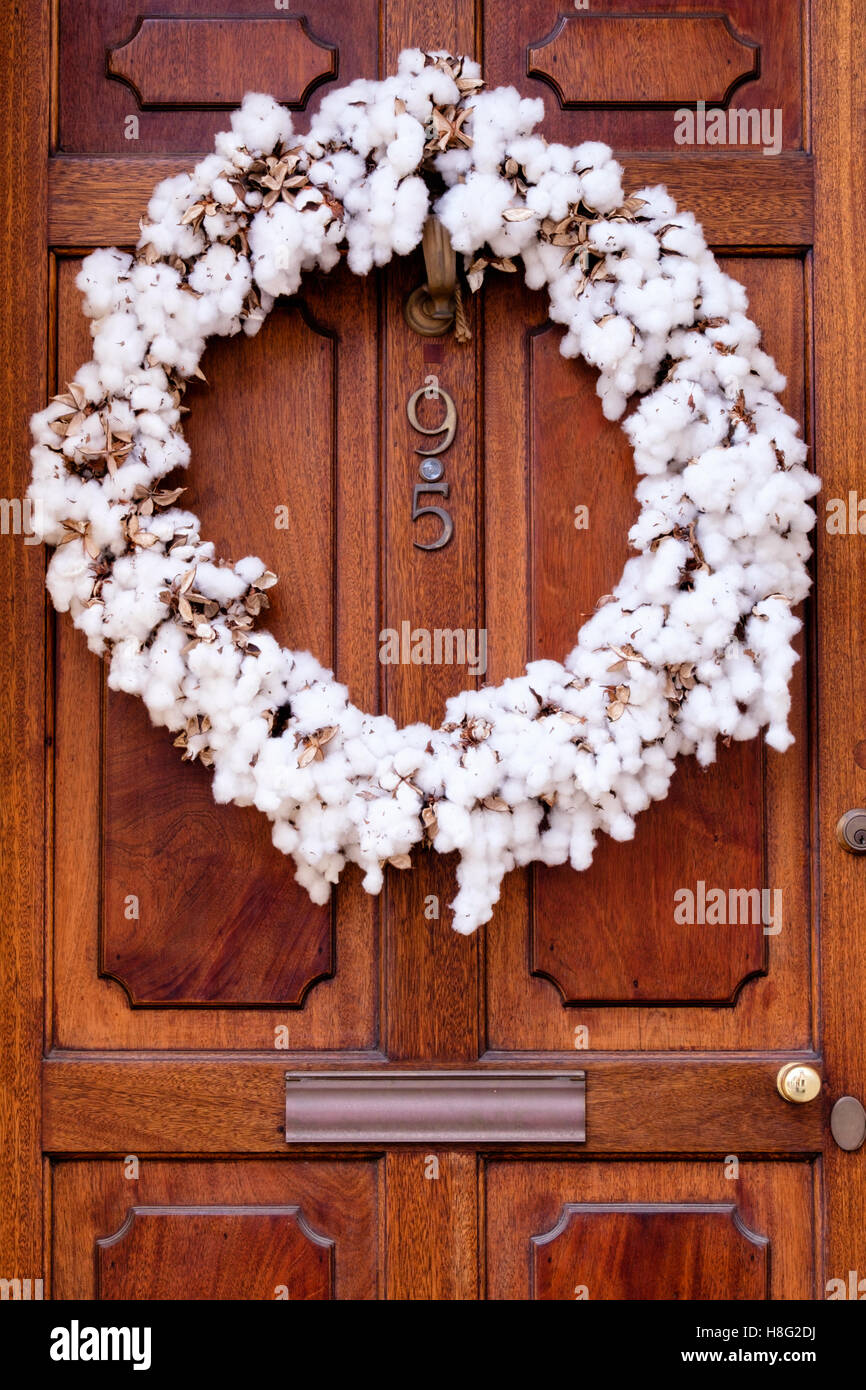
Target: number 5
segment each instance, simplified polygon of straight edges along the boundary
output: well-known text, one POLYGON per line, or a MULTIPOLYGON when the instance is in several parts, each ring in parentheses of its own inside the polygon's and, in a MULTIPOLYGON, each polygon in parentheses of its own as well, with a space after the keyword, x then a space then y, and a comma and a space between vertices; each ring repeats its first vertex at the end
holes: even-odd
POLYGON ((412 522, 425 515, 436 515, 443 523, 443 530, 439 538, 429 543, 414 542, 415 546, 423 550, 433 550, 441 548, 448 544, 453 534, 454 524, 451 516, 445 509, 435 506, 419 506, 419 497, 425 494, 437 494, 447 498, 449 494, 449 484, 444 481, 438 482, 415 484, 413 488, 412 522))

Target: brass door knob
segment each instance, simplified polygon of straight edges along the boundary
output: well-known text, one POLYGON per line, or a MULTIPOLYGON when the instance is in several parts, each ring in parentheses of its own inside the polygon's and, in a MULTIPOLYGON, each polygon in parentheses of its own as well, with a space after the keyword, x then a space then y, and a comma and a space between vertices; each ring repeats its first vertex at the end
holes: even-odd
POLYGON ((821 1077, 814 1067, 792 1061, 782 1066, 777 1075, 777 1088, 780 1094, 786 1101, 800 1104, 814 1100, 819 1094, 821 1089, 821 1077))

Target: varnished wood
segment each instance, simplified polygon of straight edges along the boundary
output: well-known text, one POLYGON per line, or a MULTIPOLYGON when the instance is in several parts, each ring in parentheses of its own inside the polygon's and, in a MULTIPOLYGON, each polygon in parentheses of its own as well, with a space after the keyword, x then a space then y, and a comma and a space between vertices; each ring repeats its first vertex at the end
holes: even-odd
MULTIPOLYGON (((276 1059, 222 1055, 202 1060, 56 1056, 44 1064, 44 1144, 51 1153, 106 1153, 130 1147, 137 1152, 164 1153, 285 1152, 285 1064, 276 1059)), ((578 1146, 581 1152, 625 1155, 663 1153, 818 1153, 823 1147, 827 1116, 824 1098, 803 1106, 786 1105, 775 1088, 781 1060, 816 1060, 793 1052, 777 1058, 761 1058, 660 1054, 644 1057, 514 1055, 489 1056, 481 1069, 547 1067, 561 1072, 576 1060, 586 1071, 586 1141, 578 1146)), ((305 1068, 321 1069, 315 1058, 306 1057, 305 1068)), ((347 1067, 364 1061, 343 1056, 347 1067)))
MULTIPOLYGON (((790 151, 771 159, 748 153, 733 152, 657 154, 632 150, 627 146, 616 151, 624 167, 627 191, 663 182, 680 205, 693 211, 703 226, 709 242, 717 248, 757 247, 802 248, 811 244, 813 219, 813 166, 810 154, 790 151)), ((58 249, 133 243, 139 235, 138 225, 153 188, 159 181, 191 167, 201 155, 187 154, 122 159, 116 156, 55 156, 50 162, 49 240, 58 249)))
MULTIPOLYGON (((397 627, 407 618, 416 628, 462 629, 479 627, 478 484, 477 323, 472 342, 459 347, 451 337, 444 341, 440 364, 430 365, 425 341, 411 331, 402 316, 405 297, 424 279, 423 256, 419 252, 390 266, 383 296, 382 343, 382 485, 381 628, 397 627), (419 481, 417 448, 430 443, 410 427, 405 402, 431 371, 439 377, 458 407, 458 428, 453 444, 441 457, 451 492, 446 504, 455 524, 454 537, 445 549, 423 552, 412 543, 435 538, 439 528, 433 517, 411 523, 413 485, 419 481)), ((450 931, 447 905, 455 891, 453 862, 416 849, 411 873, 389 868, 383 904, 384 925, 383 990, 385 999, 384 1050, 393 1059, 424 1059, 447 1062, 473 1061, 479 1051, 478 939, 461 938, 450 931), (438 902, 438 916, 428 916, 433 898, 438 902)), ((394 72, 400 51, 409 44, 472 53, 477 42, 475 5, 469 0, 457 0, 445 11, 419 0, 385 0, 382 7, 382 70, 394 72)), ((442 722, 445 700, 473 682, 462 666, 382 666, 381 706, 401 724, 421 719, 442 722)), ((441 402, 420 402, 422 423, 436 423, 442 416, 441 402)), ((406 1227, 401 1236, 404 1246, 414 1238, 406 1227)))
MULTIPOLYGON (((590 2, 585 13, 560 0, 485 0, 483 57, 487 81, 493 85, 514 85, 525 95, 543 98, 545 105, 545 131, 550 138, 574 144, 584 140, 601 140, 618 149, 674 151, 686 161, 695 151, 675 146, 675 111, 669 106, 648 103, 619 107, 606 103, 591 107, 563 108, 546 79, 530 75, 531 52, 556 26, 561 15, 568 15, 574 29, 588 18, 599 32, 595 44, 588 45, 580 68, 559 76, 567 94, 567 84, 585 81, 584 71, 606 67, 603 22, 620 28, 637 16, 649 17, 658 22, 664 15, 671 30, 698 16, 721 16, 742 42, 758 45, 759 75, 736 89, 730 99, 729 109, 779 110, 784 151, 808 148, 805 96, 809 84, 804 69, 807 8, 796 0, 729 0, 722 5, 710 5, 701 0, 605 0, 603 5, 590 2)), ((636 90, 642 82, 659 81, 646 55, 638 51, 630 56, 627 65, 636 70, 631 78, 611 74, 617 86, 628 80, 636 90)), ((695 92, 711 106, 717 94, 706 89, 695 92)), ((684 69, 696 56, 693 47, 681 64, 684 69)), ((776 161, 758 154, 757 161, 767 165, 776 161)))
POLYGON ((189 0, 102 0, 97 10, 72 0, 59 3, 59 70, 56 144, 62 151, 129 155, 212 148, 215 134, 228 126, 226 103, 235 104, 246 90, 270 91, 306 108, 295 120, 301 126, 326 92, 359 76, 375 75, 378 59, 377 0, 353 0, 352 4, 335 5, 332 0, 305 0, 303 5, 278 6, 258 0, 233 0, 229 6, 189 0), (109 64, 113 50, 123 70, 127 68, 128 44, 138 27, 139 37, 132 52, 142 55, 131 75, 146 103, 156 98, 159 104, 140 106, 136 91, 112 74, 109 64), (220 29, 213 41, 184 53, 177 43, 177 34, 187 32, 192 21, 198 31, 220 29), (305 40, 297 24, 302 18, 310 39, 305 40))
POLYGON ((387 1206, 386 1231, 387 1239, 386 1296, 393 1301, 471 1301, 478 1298, 479 1228, 477 1160, 475 1154, 451 1150, 418 1150, 389 1152, 385 1159, 387 1206))
POLYGON ((96 1297, 101 1300, 142 1299, 274 1299, 279 1295, 297 1302, 332 1299, 334 1242, 312 1230, 297 1207, 274 1207, 134 1206, 116 1233, 96 1240, 96 1297))
POLYGON ((674 14, 604 15, 590 14, 561 14, 553 31, 527 51, 527 76, 547 82, 564 108, 647 105, 652 107, 681 106, 703 100, 709 106, 726 106, 735 90, 759 73, 759 45, 735 33, 724 14, 691 16, 674 14))
MULTIPOLYGON (((44 886, 50 756, 46 757, 45 684, 44 556, 18 534, 0 537, 0 635, 4 655, 0 699, 0 840, 3 846, 3 907, 0 913, 0 1017, 3 1021, 3 1045, 0 1049, 0 1186, 3 1196, 0 1224, 0 1270, 4 1277, 42 1279, 42 1162, 40 1153, 39 1062, 42 1045, 44 886)), ((0 90, 5 108, 0 130, 3 169, 28 167, 28 192, 25 208, 12 178, 4 177, 0 197, 0 410, 3 419, 0 492, 5 499, 23 499, 29 476, 29 415, 43 404, 48 383, 46 341, 49 271, 44 245, 47 216, 46 156, 48 151, 50 7, 46 0, 24 0, 4 13, 0 49, 0 90)))
POLYGON ((336 75, 337 55, 335 47, 315 38, 300 16, 276 13, 267 19, 156 16, 139 19, 130 38, 107 52, 108 74, 130 86, 142 110, 154 107, 238 106, 248 91, 266 91, 286 105, 302 108, 316 86, 336 75))
POLYGON ((687 1160, 679 1163, 513 1162, 490 1158, 484 1168, 486 1199, 486 1298, 515 1300, 531 1297, 534 1254, 554 1253, 558 1240, 534 1245, 564 1223, 563 1267, 550 1269, 555 1279, 536 1283, 536 1297, 581 1300, 676 1298, 679 1289, 686 1298, 722 1299, 752 1297, 783 1300, 816 1297, 816 1268, 809 1224, 792 1216, 811 1209, 816 1189, 815 1166, 807 1162, 742 1162, 733 1168, 729 1157, 715 1161, 687 1160), (610 1224, 593 1236, 591 1223, 610 1224), (639 1239, 634 1236, 637 1223, 644 1226, 639 1239), (567 1222, 573 1208, 578 1224, 567 1222))
MULTIPOLYGON (((102 735, 103 892, 100 948, 102 973, 118 980, 136 1004, 299 1005, 316 982, 334 975, 336 916, 352 916, 338 892, 330 904, 315 906, 294 879, 294 865, 271 845, 268 823, 256 809, 214 805, 209 771, 183 766, 169 734, 154 730, 140 701, 110 692, 105 696, 102 735), (136 894, 138 917, 128 917, 127 895, 136 894)), ((325 667, 335 667, 337 628, 355 617, 339 609, 337 499, 354 487, 355 459, 338 446, 337 423, 341 370, 338 335, 318 325, 301 304, 274 312, 254 339, 214 342, 201 363, 209 384, 198 383, 186 394, 190 412, 186 432, 194 462, 178 483, 185 484, 206 536, 224 557, 258 554, 280 578, 262 622, 289 646, 313 651, 325 667), (277 360, 293 364, 275 391, 271 370, 277 360), (232 487, 230 468, 247 479, 247 488, 232 487)))
MULTIPOLYGON (((829 535, 819 521, 817 540, 817 672, 821 697, 817 707, 818 765, 817 824, 820 841, 819 914, 824 1036, 831 1098, 850 1093, 866 1103, 866 994, 860 984, 866 977, 866 863, 840 848, 833 830, 842 812, 864 803, 866 776, 854 752, 865 731, 866 673, 861 657, 863 612, 866 607, 866 575, 857 537, 829 535)), ((820 164, 814 269, 814 329, 817 348, 814 405, 823 486, 818 515, 831 497, 847 497, 849 488, 866 493, 866 471, 861 445, 866 419, 862 384, 866 373, 866 346, 858 324, 858 306, 866 292, 866 269, 858 246, 866 187, 866 156, 860 136, 863 114, 862 73, 866 55, 866 19, 854 0, 842 0, 837 5, 813 7, 813 79, 816 85, 814 144, 820 164)), ((827 1237, 823 1282, 866 1269, 866 1148, 846 1153, 830 1142, 825 1158, 827 1237)))
MULTIPOLYGON (((863 1007, 854 983, 866 973, 859 862, 837 849, 832 830, 841 811, 863 802, 857 539, 819 534, 818 618, 794 677, 794 750, 729 749, 706 774, 682 764, 669 799, 643 816, 633 846, 602 844, 592 871, 509 875, 492 926, 468 942, 449 932, 454 865, 420 851, 412 875, 389 869, 387 894, 371 901, 350 869, 329 911, 308 906, 258 812, 211 806, 207 774, 185 766, 125 698, 104 695, 104 672, 65 618, 45 653, 41 552, 4 536, 8 660, 4 686, 8 902, 0 986, 10 1023, 0 1065, 14 1103, 2 1111, 7 1272, 41 1276, 41 1230, 54 1258, 54 1296, 95 1296, 97 1258, 108 1259, 101 1292, 189 1294, 189 1251, 240 1210, 222 1292, 280 1247, 271 1212, 294 1210, 332 1253, 335 1298, 528 1298, 533 1248, 563 1253, 563 1267, 538 1296, 566 1296, 575 1221, 592 1230, 590 1207, 653 1209, 626 1263, 610 1259, 608 1234, 580 1239, 604 1296, 643 1294, 660 1269, 684 1268, 683 1294, 721 1296, 756 1277, 740 1256, 768 1240, 770 1298, 823 1297, 826 1279, 864 1266, 863 1151, 843 1153, 829 1134, 828 1108, 845 1091, 863 1097, 863 1007), (285 1071, 392 1069, 587 1070, 585 1144, 286 1145, 285 1071), (663 914, 673 887, 700 877, 742 887, 755 878, 784 891, 784 931, 674 936, 663 914), (826 1084, 814 1104, 788 1106, 774 1089, 779 1066, 796 1059, 818 1067, 826 1084), (43 1115, 38 1110, 43 860, 51 865, 43 1115), (130 873, 147 880, 147 916, 125 927, 114 902, 130 873), (56 779, 43 767, 43 683, 56 714, 56 779), (40 1126, 50 1191, 40 1211, 40 1126), (423 914, 431 893, 441 899, 438 921, 423 914), (134 1181, 123 1170, 128 1155, 142 1160, 134 1181)), ((504 680, 533 655, 563 655, 582 616, 620 573, 635 481, 629 452, 598 412, 593 374, 561 360, 539 296, 495 273, 469 307, 472 344, 422 343, 402 323, 403 295, 424 277, 420 253, 360 282, 344 269, 306 280, 299 303, 278 308, 257 341, 214 344, 185 426, 193 447, 188 498, 223 553, 236 557, 238 536, 296 583, 275 590, 270 622, 282 642, 316 648, 363 707, 438 720, 447 696, 468 683, 462 668, 382 668, 376 659, 379 629, 405 615, 421 626, 487 626, 492 680, 504 680), (445 459, 456 540, 440 553, 413 553, 410 484, 418 469, 405 399, 433 371, 456 399, 459 431, 445 459), (278 532, 269 517, 291 481, 305 526, 278 532), (589 501, 597 535, 560 525, 579 501, 589 501), (302 449, 285 444, 299 421, 302 449)), ((606 140, 621 152, 627 189, 661 181, 700 221, 750 295, 752 313, 788 379, 785 405, 814 432, 827 498, 857 486, 861 364, 856 228, 865 175, 855 132, 864 33, 850 0, 832 10, 779 0, 726 0, 725 15, 761 69, 730 96, 731 107, 780 109, 784 153, 676 147, 661 78, 697 79, 700 36, 720 27, 695 0, 664 0, 665 23, 696 38, 662 70, 624 75, 639 103, 621 107, 617 73, 581 108, 578 85, 612 58, 597 35, 590 65, 558 64, 562 100, 528 60, 564 9, 560 0, 456 0, 445 12, 419 0, 309 1, 309 30, 335 47, 340 80, 392 70, 402 46, 445 46, 481 57, 487 81, 545 97, 548 138, 606 140), (804 14, 819 38, 811 69, 804 14)), ((65 379, 89 353, 73 254, 96 244, 131 244, 153 183, 190 165, 227 121, 218 80, 238 73, 250 54, 223 54, 212 77, 162 64, 138 84, 142 97, 175 103, 142 110, 130 87, 108 75, 104 55, 166 9, 160 0, 108 0, 82 24, 79 0, 59 7, 56 109, 49 120, 46 10, 28 0, 3 27, 15 115, 4 124, 6 304, 27 303, 0 348, 11 447, 6 496, 20 496, 26 483, 27 414, 46 399, 46 362, 65 379), (48 246, 58 248, 57 297, 48 298, 48 246), (20 159, 27 165, 28 218, 20 214, 20 159)), ((626 32, 634 0, 609 0, 583 33, 626 32)), ((324 1287, 305 1240, 294 1263, 296 1297, 324 1287)), ((259 0, 234 0, 233 32, 264 16, 259 0)), ((172 24, 201 14, 195 0, 175 0, 172 24)), ((336 78, 309 96, 298 128, 336 78)), ((301 93, 302 69, 284 76, 301 93)))
MULTIPOLYGON (((183 764, 169 734, 151 726, 145 710, 125 696, 104 692, 104 670, 67 624, 59 623, 57 669, 58 804, 55 1040, 68 1046, 280 1046, 375 1046, 379 1030, 376 967, 379 902, 363 892, 357 872, 349 870, 332 906, 316 907, 293 880, 293 864, 271 845, 269 822, 256 809, 215 806, 208 771, 183 764), (142 1004, 160 1005, 159 1023, 142 1004), (140 917, 126 917, 131 894, 140 917)), ((373 708, 376 698, 376 590, 361 580, 375 563, 377 492, 375 471, 357 467, 376 448, 376 286, 338 269, 324 283, 310 279, 298 304, 277 308, 256 339, 213 343, 205 357, 207 382, 190 390, 186 429, 193 460, 179 480, 202 520, 203 532, 225 556, 259 553, 281 578, 264 621, 281 641, 315 653, 348 682, 358 702, 373 708), (226 495, 231 466, 241 466, 255 486, 226 495), (355 391, 371 395, 367 412, 354 408, 355 391), (277 506, 289 508, 287 529, 275 525, 277 506), (289 364, 280 381, 277 361, 289 364)), ((73 283, 78 263, 64 260, 59 273, 59 377, 66 381, 88 351, 88 333, 73 283)))
POLYGON ((594 1300, 658 1301, 677 1300, 763 1300, 769 1297, 770 1271, 769 1240, 745 1226, 735 1203, 647 1203, 615 1204, 566 1202, 553 1229, 530 1237, 530 1289, 533 1300, 575 1300, 577 1288, 594 1300))
POLYGON ((379 1160, 298 1159, 290 1162, 250 1159, 243 1163, 209 1160, 178 1162, 141 1160, 137 1171, 130 1161, 135 1156, 125 1152, 121 1159, 58 1163, 53 1170, 53 1298, 96 1298, 101 1278, 101 1297, 199 1299, 212 1297, 304 1300, 325 1297, 365 1300, 381 1297, 380 1207, 384 1183, 379 1160))
MULTIPOLYGON (((682 887, 694 893, 698 881, 724 888, 763 884, 762 749, 755 742, 723 751, 718 767, 705 774, 692 760, 681 760, 669 798, 641 815, 634 842, 626 846, 601 836, 592 869, 577 875, 569 866, 532 872, 529 900, 529 958, 531 973, 550 981, 565 1002, 731 1002, 745 981, 766 968, 764 931, 760 922, 680 925, 675 920, 675 895, 682 887)), ((561 659, 572 647, 580 624, 590 615, 600 594, 609 593, 628 556, 627 526, 637 514, 631 451, 618 422, 604 420, 592 370, 561 358, 561 329, 547 326, 526 336, 523 369, 531 442, 525 493, 531 544, 527 622, 528 657, 561 659), (588 506, 586 530, 575 527, 575 504, 588 506), (579 444, 575 447, 574 420, 580 420, 579 444)), ((516 414, 523 403, 514 388, 509 398, 516 414)))
MULTIPOLYGON (((757 743, 719 749, 719 762, 707 771, 681 758, 667 799, 641 814, 633 843, 622 846, 601 835, 592 868, 578 875, 566 868, 510 876, 503 889, 498 921, 515 922, 515 929, 487 933, 487 1046, 501 1048, 740 1046, 747 1035, 756 1047, 810 1046, 813 1039, 809 991, 803 986, 810 973, 809 825, 791 818, 791 808, 809 804, 809 737, 807 668, 801 661, 794 674, 792 726, 798 743, 781 759, 757 743), (683 886, 695 893, 698 880, 727 889, 769 885, 781 892, 782 931, 764 938, 761 926, 678 925, 674 921, 674 893, 683 886), (712 997, 737 1006, 708 1011, 689 1005, 712 997), (633 1007, 653 998, 663 1005, 655 1010, 633 1007), (619 1000, 630 1008, 596 1007, 619 1000)), ((530 656, 559 658, 571 648, 579 626, 615 582, 627 555, 627 526, 635 516, 633 458, 618 424, 604 421, 595 393, 593 372, 559 355, 560 329, 545 324, 540 298, 509 284, 489 287, 485 299, 487 460, 486 486, 487 598, 492 680, 503 680, 530 656), (578 531, 572 523, 575 504, 589 506, 588 527, 578 531), (514 564, 520 554, 533 556, 522 568, 514 564)), ((724 263, 749 291, 752 311, 788 380, 784 400, 790 412, 805 420, 804 271, 800 260, 737 258, 724 263)))

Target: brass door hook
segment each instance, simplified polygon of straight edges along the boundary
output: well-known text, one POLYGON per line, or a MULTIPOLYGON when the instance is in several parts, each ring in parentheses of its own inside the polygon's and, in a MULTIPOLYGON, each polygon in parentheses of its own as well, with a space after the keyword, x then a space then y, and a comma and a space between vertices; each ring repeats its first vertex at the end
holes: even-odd
POLYGON ((429 216, 424 225, 422 242, 427 278, 426 282, 410 294, 405 305, 405 318, 410 327, 421 336, 437 336, 445 334, 454 323, 457 310, 456 256, 446 229, 436 217, 429 216))

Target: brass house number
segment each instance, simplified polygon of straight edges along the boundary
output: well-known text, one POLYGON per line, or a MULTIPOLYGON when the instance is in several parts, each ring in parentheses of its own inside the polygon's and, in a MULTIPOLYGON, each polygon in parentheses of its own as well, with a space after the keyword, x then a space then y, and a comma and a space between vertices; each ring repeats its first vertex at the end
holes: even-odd
POLYGON ((413 393, 407 404, 407 414, 412 427, 420 433, 429 436, 442 434, 442 438, 436 446, 429 449, 416 448, 415 452, 423 457, 418 471, 423 481, 413 486, 412 522, 426 515, 435 516, 441 522, 442 530, 437 538, 429 542, 414 541, 415 547, 429 551, 440 549, 446 546, 453 536, 454 522, 449 512, 442 506, 420 504, 424 496, 437 495, 447 499, 449 495, 449 483, 444 480, 444 465, 441 457, 453 442, 457 425, 457 411, 452 397, 440 387, 435 378, 428 378, 428 382, 413 393), (428 428, 420 424, 417 414, 417 405, 422 395, 430 399, 437 397, 445 404, 445 417, 440 425, 428 428))

